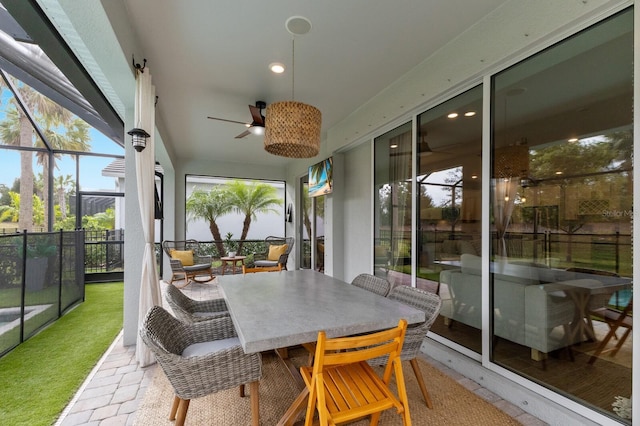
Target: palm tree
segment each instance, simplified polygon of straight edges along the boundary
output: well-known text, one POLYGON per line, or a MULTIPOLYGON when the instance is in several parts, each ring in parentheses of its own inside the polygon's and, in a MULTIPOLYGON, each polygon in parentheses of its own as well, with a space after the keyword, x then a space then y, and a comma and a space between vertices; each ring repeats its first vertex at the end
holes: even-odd
MULTIPOLYGON (((38 92, 14 79, 14 84, 18 89, 26 108, 31 111, 53 149, 85 151, 89 149, 89 126, 82 120, 73 116, 70 112, 38 92), (65 129, 64 133, 59 132, 61 127, 65 129)), ((0 136, 7 144, 25 147, 45 147, 44 143, 35 132, 31 122, 13 96, 10 101, 11 107, 7 109, 6 117, 0 124, 0 136)), ((20 197, 22 201, 20 205, 19 228, 29 231, 33 229, 33 207, 32 196, 34 192, 33 151, 21 150, 20 197)), ((49 170, 48 153, 37 153, 39 163, 43 165, 44 186, 43 191, 43 204, 48 207, 49 170)), ((44 225, 48 224, 48 208, 45 208, 44 225)))
MULTIPOLYGON (((30 231, 33 226, 32 216, 33 208, 31 197, 33 195, 34 179, 32 165, 33 151, 21 150, 20 155, 21 172, 20 181, 20 197, 22 201, 19 205, 18 229, 30 231)), ((33 130, 30 122, 25 114, 15 105, 15 101, 11 99, 15 107, 7 110, 6 118, 0 124, 0 136, 4 142, 10 145, 15 145, 23 147, 32 147, 33 130)))
POLYGON ((71 175, 63 176, 61 175, 54 178, 54 189, 60 210, 60 218, 63 222, 67 216, 67 189, 72 187, 74 181, 71 175))
POLYGON ((216 220, 220 217, 232 211, 232 207, 227 189, 219 185, 215 185, 208 191, 196 187, 186 201, 186 210, 188 218, 192 220, 194 219, 201 218, 209 222, 209 228, 215 243, 219 256, 223 256, 225 252, 222 238, 216 220))
POLYGON ((325 160, 315 164, 310 167, 309 172, 309 179, 312 181, 319 182, 322 178, 324 173, 326 180, 330 192, 332 189, 332 183, 333 179, 332 174, 333 170, 332 157, 325 160))
MULTIPOLYGON (((68 113, 60 116, 67 121, 62 122, 58 122, 50 117, 44 117, 45 126, 44 133, 52 149, 56 150, 79 151, 90 151, 89 138, 89 125, 83 120, 76 117, 74 118, 68 113), (60 126, 65 126, 65 131, 64 135, 57 129, 60 126)), ((55 167, 55 161, 61 157, 60 153, 52 156, 52 165, 48 160, 48 153, 40 151, 36 154, 38 161, 43 167, 43 175, 46 177, 43 182, 43 195, 42 199, 45 206, 49 206, 49 170, 51 166, 55 167)), ((45 209, 45 224, 48 223, 48 209, 45 209)), ((38 146, 44 147, 40 139, 38 137, 38 146)))
POLYGON ((274 186, 264 183, 259 182, 248 184, 242 181, 235 180, 227 184, 227 188, 229 193, 230 203, 233 207, 234 211, 240 214, 244 214, 243 226, 238 249, 238 253, 242 253, 242 247, 248 233, 252 220, 257 219, 257 213, 279 212, 274 207, 283 205, 283 200, 277 196, 277 191, 274 186))

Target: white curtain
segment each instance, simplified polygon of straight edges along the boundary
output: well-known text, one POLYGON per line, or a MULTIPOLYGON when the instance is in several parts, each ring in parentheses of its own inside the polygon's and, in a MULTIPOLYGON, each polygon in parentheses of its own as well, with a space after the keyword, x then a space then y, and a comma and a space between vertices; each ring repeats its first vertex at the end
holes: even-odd
MULTIPOLYGON (((155 110, 155 87, 152 85, 150 71, 147 66, 143 72, 137 72, 136 83, 135 126, 145 130, 151 135, 147 140, 146 147, 142 152, 135 152, 137 187, 140 213, 145 242, 142 264, 142 270, 140 284, 139 311, 138 325, 141 325, 146 314, 152 306, 161 304, 161 295, 156 267, 156 261, 154 243, 154 209, 155 163, 154 146, 155 110)), ((142 367, 155 363, 155 358, 138 334, 136 349, 136 360, 142 367)))
POLYGON ((514 209, 517 190, 519 183, 519 178, 515 177, 509 177, 507 178, 497 178, 493 179, 494 188, 493 193, 493 214, 494 224, 498 239, 498 256, 508 256, 505 238, 504 238, 514 209))

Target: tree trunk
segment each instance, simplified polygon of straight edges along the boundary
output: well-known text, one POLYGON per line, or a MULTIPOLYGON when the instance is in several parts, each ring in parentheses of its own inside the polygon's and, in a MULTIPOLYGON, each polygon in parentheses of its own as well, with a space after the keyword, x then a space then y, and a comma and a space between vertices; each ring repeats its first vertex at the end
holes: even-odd
POLYGON ((61 185, 61 187, 57 189, 58 202, 59 204, 61 215, 61 219, 63 222, 66 218, 67 216, 66 207, 67 209, 66 202, 66 194, 64 186, 61 185))
MULTIPOLYGON (((20 151, 21 163, 20 188, 20 202, 19 221, 18 223, 20 230, 32 231, 33 227, 33 196, 34 192, 33 159, 33 151, 20 151)), ((20 110, 20 147, 33 147, 32 139, 33 131, 31 124, 26 116, 20 110)))
POLYGON ((43 159, 43 182, 42 201, 44 212, 44 216, 43 223, 45 230, 49 231, 49 157, 45 156, 43 159))
POLYGON ((237 252, 241 255, 242 254, 242 250, 243 244, 247 236, 249 228, 250 228, 251 220, 251 215, 246 215, 244 220, 243 223, 243 227, 239 244, 237 252))
POLYGON ((213 219, 210 222, 210 231, 214 240, 214 243, 218 252, 219 257, 225 257, 225 251, 224 246, 217 223, 213 219))

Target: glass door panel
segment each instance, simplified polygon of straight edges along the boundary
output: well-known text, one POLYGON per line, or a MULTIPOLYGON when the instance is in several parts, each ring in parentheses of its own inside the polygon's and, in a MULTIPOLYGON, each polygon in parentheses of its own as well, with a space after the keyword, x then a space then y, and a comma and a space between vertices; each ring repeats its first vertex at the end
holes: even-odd
POLYGON ((375 175, 374 180, 374 209, 375 213, 374 224, 374 274, 388 279, 392 285, 411 285, 411 269, 412 193, 411 185, 412 169, 411 161, 412 147, 412 126, 409 122, 375 139, 374 148, 375 175))
POLYGON ((431 330, 436 333, 477 353, 481 352, 481 321, 482 309, 480 264, 481 248, 481 184, 482 86, 478 86, 418 116, 417 197, 418 230, 416 243, 417 259, 417 287, 438 293, 444 302, 441 311, 431 330), (462 273, 462 269, 475 272, 468 276, 462 273))
MULTIPOLYGON (((631 302, 632 263, 633 141, 633 10, 627 10, 495 75, 492 89, 493 123, 491 187, 492 231, 491 251, 492 361, 620 420, 611 409, 616 396, 631 397, 632 338, 624 336, 625 326, 621 327, 614 338, 610 318, 619 318, 631 302)), ((629 324, 632 313, 629 309, 624 315, 629 324)))

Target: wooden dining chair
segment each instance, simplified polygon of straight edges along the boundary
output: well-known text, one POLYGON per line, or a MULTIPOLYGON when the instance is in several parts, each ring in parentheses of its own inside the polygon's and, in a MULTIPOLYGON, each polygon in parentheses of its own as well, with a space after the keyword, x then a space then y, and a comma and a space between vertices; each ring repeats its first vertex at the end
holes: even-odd
POLYGON ((608 323, 610 328, 608 333, 598 346, 596 350, 587 363, 593 364, 601 354, 611 352, 611 356, 614 356, 620 349, 632 331, 633 319, 632 315, 633 309, 633 299, 631 299, 626 307, 621 311, 609 308, 608 307, 604 313, 604 320, 608 323), (620 328, 626 329, 623 334, 618 340, 617 344, 612 348, 606 349, 607 345, 611 339, 611 338, 616 337, 616 331, 620 328))
POLYGON ((313 366, 303 366, 300 370, 309 392, 305 425, 312 425, 314 416, 317 409, 321 426, 332 425, 351 421, 366 416, 371 416, 370 425, 377 426, 382 411, 395 408, 406 426, 411 424, 408 402, 400 355, 407 327, 407 321, 403 319, 393 329, 356 336, 328 339, 323 331, 319 333, 313 366), (388 360, 381 378, 366 360, 388 356, 388 360), (395 394, 389 385, 393 374, 396 384, 395 394))

